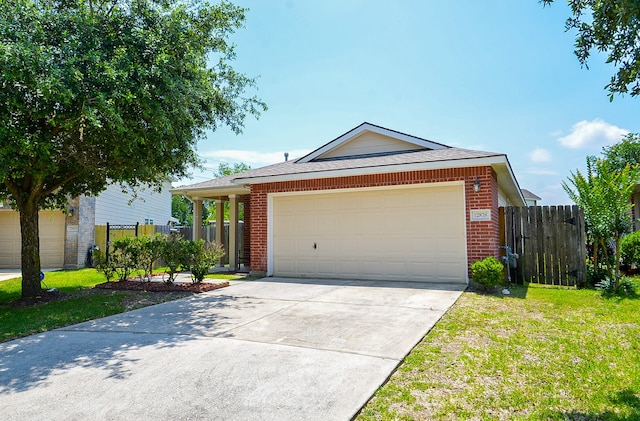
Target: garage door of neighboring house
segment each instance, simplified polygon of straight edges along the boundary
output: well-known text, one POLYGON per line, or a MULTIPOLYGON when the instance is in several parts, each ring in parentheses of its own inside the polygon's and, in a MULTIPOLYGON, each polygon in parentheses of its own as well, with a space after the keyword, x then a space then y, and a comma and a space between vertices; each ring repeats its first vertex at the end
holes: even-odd
MULTIPOLYGON (((42 268, 58 268, 63 267, 64 257, 64 245, 65 225, 64 214, 60 211, 41 211, 39 219, 40 239, 40 255, 42 268)), ((13 269, 21 267, 21 241, 19 217, 18 212, 10 210, 1 210, 0 215, 0 268, 11 268, 13 269)))
POLYGON ((274 276, 328 277, 381 280, 465 283, 467 274, 464 197, 462 184, 450 184, 422 185, 414 187, 375 188, 288 194, 274 194, 271 198, 272 214, 272 254, 269 258, 274 276))

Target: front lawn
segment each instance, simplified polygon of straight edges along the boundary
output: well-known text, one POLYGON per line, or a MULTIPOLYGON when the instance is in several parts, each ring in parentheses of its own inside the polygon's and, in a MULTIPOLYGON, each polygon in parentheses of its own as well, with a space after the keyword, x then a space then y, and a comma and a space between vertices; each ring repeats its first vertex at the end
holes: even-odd
MULTIPOLYGON (((21 292, 21 278, 15 278, 0 282, 0 342, 6 341, 114 314, 187 296, 193 294, 188 292, 154 292, 93 289, 94 285, 105 282, 105 277, 94 269, 81 269, 69 271, 46 272, 43 287, 55 288, 58 292, 52 301, 33 304, 20 302, 21 292)), ((213 274, 206 278, 230 280, 239 278, 231 274, 213 274)))
POLYGON ((512 296, 485 295, 466 292, 435 327, 409 355, 387 382, 361 411, 358 420, 462 419, 489 420, 525 419, 564 420, 623 420, 640 419, 640 299, 605 299, 597 291, 550 288, 531 285, 512 289, 512 296))

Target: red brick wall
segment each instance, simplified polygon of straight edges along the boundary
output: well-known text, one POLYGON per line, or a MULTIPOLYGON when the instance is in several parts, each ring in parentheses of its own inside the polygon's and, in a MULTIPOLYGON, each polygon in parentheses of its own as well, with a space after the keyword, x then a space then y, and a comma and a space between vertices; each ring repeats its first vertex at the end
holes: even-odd
POLYGON ((267 272, 267 194, 277 192, 308 191, 400 185, 436 182, 465 181, 468 265, 490 255, 499 256, 499 228, 497 175, 490 166, 477 167, 413 171, 408 172, 365 175, 257 184, 251 186, 250 206, 251 210, 250 221, 251 233, 250 238, 252 272, 267 272), (472 209, 491 209, 491 221, 470 221, 470 213, 472 209), (473 185, 476 178, 480 181, 482 186, 480 192, 474 192, 473 185))

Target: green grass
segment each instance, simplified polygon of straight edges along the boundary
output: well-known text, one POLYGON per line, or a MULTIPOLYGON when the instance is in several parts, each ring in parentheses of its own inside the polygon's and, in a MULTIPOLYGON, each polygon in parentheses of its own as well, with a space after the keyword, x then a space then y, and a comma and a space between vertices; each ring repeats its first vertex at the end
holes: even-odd
MULTIPOLYGON (((140 291, 125 291, 95 290, 91 289, 94 285, 105 282, 105 277, 94 269, 79 269, 81 270, 49 272, 45 273, 46 288, 55 288, 70 296, 66 299, 33 306, 15 306, 10 303, 21 298, 21 278, 16 278, 0 282, 0 342, 18 338, 110 315, 172 299, 170 296, 140 291)), ((214 274, 206 277, 216 279, 237 279, 238 275, 228 274, 214 274)), ((174 298, 181 296, 177 293, 174 298)))
MULTIPOLYGON (((81 269, 77 270, 65 271, 46 272, 42 288, 56 288, 62 292, 69 293, 82 288, 90 288, 99 283, 105 282, 105 277, 94 269, 81 269)), ((19 299, 21 295, 21 279, 20 277, 4 281, 0 281, 0 305, 19 299)))
POLYGON ((358 420, 465 419, 490 420, 623 420, 640 419, 640 299, 605 299, 596 291, 531 286, 514 288, 511 296, 493 296, 466 292, 435 327, 409 355, 360 413, 358 420))
MULTIPOLYGON (((0 282, 0 342, 21 337, 80 322, 117 313, 124 311, 123 301, 127 296, 128 292, 107 292, 99 294, 87 294, 67 299, 29 307, 13 306, 9 303, 20 298, 21 294, 21 278, 15 278, 0 282)), ((55 288, 64 293, 68 294, 77 293, 81 290, 90 288, 99 283, 104 282, 104 277, 92 268, 71 271, 46 272, 44 281, 47 288, 55 288)))

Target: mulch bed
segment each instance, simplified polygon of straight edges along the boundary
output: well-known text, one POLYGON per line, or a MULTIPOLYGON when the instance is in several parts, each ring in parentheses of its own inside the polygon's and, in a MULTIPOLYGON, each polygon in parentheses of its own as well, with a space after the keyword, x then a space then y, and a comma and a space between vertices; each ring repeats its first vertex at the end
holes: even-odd
POLYGON ((153 282, 143 281, 128 280, 126 281, 119 281, 107 282, 95 285, 94 288, 116 290, 128 290, 159 291, 165 292, 168 291, 201 293, 229 286, 229 281, 209 282, 204 282, 197 284, 189 282, 168 284, 164 282, 152 281, 153 282))

